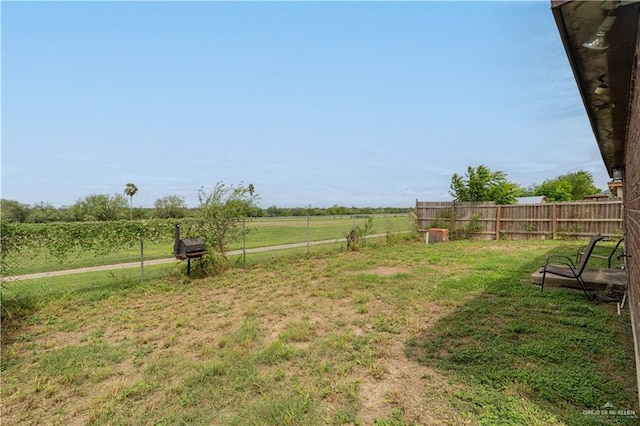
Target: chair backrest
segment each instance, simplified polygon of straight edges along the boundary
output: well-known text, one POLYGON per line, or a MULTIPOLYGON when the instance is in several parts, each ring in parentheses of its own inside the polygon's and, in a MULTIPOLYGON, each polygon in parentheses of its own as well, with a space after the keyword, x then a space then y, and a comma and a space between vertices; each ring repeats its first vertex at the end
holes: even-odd
POLYGON ((595 234, 591 239, 589 243, 586 247, 582 255, 581 261, 576 267, 576 274, 579 276, 584 270, 597 242, 601 241, 604 237, 599 234, 595 234))
MULTIPOLYGON (((608 258, 608 266, 609 270, 611 268, 611 264, 613 257, 622 243, 624 242, 626 236, 622 236, 618 241, 614 248, 611 252, 608 258)), ((625 250, 623 245, 622 252, 617 258, 618 259, 619 259, 625 255, 625 250)), ((624 262, 623 265, 624 267, 624 262)))

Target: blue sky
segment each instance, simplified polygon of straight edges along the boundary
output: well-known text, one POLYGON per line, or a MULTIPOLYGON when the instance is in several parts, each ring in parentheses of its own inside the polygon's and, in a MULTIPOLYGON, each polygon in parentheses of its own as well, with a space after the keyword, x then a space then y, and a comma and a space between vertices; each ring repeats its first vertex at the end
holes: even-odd
POLYGON ((70 205, 89 194, 120 194, 128 181, 140 188, 133 205, 151 207, 156 199, 169 195, 183 196, 189 206, 196 206, 198 188, 212 188, 217 182, 255 184, 261 206, 412 206, 416 200, 450 200, 449 189, 452 174, 483 164, 525 187, 573 171, 591 171, 597 186, 605 190, 608 178, 547 2, 112 2, 2 2, 2 197, 32 204, 44 201, 57 206, 70 205))

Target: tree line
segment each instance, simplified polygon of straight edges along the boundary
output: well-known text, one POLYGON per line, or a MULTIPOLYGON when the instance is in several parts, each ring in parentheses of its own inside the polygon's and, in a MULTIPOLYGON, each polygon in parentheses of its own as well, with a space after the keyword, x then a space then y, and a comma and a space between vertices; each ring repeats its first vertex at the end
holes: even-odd
MULTIPOLYGON (((80 199, 72 205, 57 208, 50 204, 43 202, 31 205, 14 200, 0 199, 0 209, 2 221, 25 223, 80 222, 125 220, 130 219, 174 219, 197 217, 201 215, 201 206, 190 208, 186 206, 184 198, 176 195, 169 195, 155 200, 153 208, 134 207, 132 201, 119 194, 90 194, 80 199)), ((329 215, 334 216, 353 215, 405 213, 413 210, 413 207, 349 207, 336 205, 327 208, 313 207, 279 207, 274 205, 266 208, 251 205, 247 213, 248 217, 322 216, 329 215)))

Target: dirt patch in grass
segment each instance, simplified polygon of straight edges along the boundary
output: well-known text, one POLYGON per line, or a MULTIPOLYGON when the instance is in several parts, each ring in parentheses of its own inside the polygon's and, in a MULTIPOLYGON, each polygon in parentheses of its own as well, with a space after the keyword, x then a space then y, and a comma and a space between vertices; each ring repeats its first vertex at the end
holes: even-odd
MULTIPOLYGON (((406 341, 412 337, 412 333, 404 332, 386 340, 383 344, 383 355, 380 360, 377 369, 380 373, 366 379, 360 387, 360 394, 362 398, 362 408, 360 412, 362 424, 369 425, 374 424, 376 420, 391 418, 394 412, 402 414, 404 419, 411 424, 458 424, 463 423, 462 419, 448 407, 448 399, 454 392, 462 390, 462 386, 453 384, 446 376, 438 372, 435 368, 417 363, 407 358, 405 354, 406 348, 406 341)), ((439 314, 430 316, 422 325, 426 328, 446 314, 446 310, 436 308, 431 311, 439 314)))
POLYGON ((411 268, 399 266, 379 266, 363 271, 359 272, 369 274, 383 276, 390 276, 399 274, 403 274, 412 272, 411 268))

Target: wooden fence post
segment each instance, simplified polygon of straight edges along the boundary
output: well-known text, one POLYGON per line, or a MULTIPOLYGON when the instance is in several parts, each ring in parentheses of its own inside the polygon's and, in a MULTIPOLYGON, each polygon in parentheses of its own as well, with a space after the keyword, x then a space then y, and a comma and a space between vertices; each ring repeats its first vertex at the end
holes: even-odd
POLYGON ((454 200, 452 203, 451 223, 451 228, 450 233, 455 234, 455 229, 457 229, 457 225, 456 208, 456 204, 454 200))
POLYGON ((554 202, 552 205, 552 239, 555 240, 557 239, 557 218, 556 205, 554 202))
POLYGON ((495 229, 496 227, 495 236, 495 240, 499 240, 500 234, 500 226, 501 210, 501 206, 499 205, 497 205, 496 212, 496 224, 495 229))

